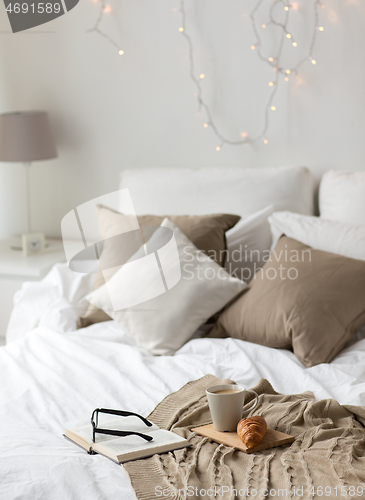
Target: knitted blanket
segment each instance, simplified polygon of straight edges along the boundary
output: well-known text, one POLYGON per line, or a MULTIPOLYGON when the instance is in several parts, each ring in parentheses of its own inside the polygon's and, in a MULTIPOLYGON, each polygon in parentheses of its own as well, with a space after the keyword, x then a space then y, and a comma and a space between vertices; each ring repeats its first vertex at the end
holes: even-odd
POLYGON ((365 407, 343 406, 331 399, 316 401, 311 391, 296 395, 284 395, 276 393, 268 381, 262 378, 254 389, 259 395, 259 402, 252 414, 263 416, 267 420, 268 427, 295 436, 295 440, 291 445, 274 448, 251 454, 246 454, 233 448, 219 444, 192 432, 190 428, 211 423, 211 419, 205 391, 209 386, 234 382, 227 380, 222 381, 211 375, 189 383, 178 391, 166 397, 152 412, 148 418, 162 428, 173 431, 192 442, 192 447, 124 464, 138 500, 150 500, 159 498, 188 499, 258 499, 262 500, 282 498, 307 499, 325 498, 334 499, 365 499, 365 407))

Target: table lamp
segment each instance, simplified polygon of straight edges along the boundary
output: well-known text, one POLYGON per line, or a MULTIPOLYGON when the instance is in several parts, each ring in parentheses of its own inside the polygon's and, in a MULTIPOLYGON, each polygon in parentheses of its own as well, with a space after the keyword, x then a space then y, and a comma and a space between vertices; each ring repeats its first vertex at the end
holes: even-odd
POLYGON ((18 248, 23 250, 24 255, 42 250, 44 246, 44 235, 41 233, 32 233, 29 174, 29 168, 32 162, 49 159, 57 157, 57 154, 47 113, 42 111, 31 111, 27 112, 16 112, 0 114, 0 161, 7 162, 23 162, 25 167, 26 177, 26 196, 27 218, 27 228, 26 233, 22 235, 22 246, 18 248))

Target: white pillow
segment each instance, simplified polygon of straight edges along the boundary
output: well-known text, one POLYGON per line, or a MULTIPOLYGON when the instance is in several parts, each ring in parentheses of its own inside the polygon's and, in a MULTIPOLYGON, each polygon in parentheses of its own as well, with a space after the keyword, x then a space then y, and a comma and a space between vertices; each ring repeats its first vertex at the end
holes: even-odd
POLYGON ((326 173, 321 180, 319 194, 319 206, 320 216, 326 219, 335 220, 357 225, 365 225, 365 171, 332 171, 326 173))
POLYGON ((273 240, 272 248, 276 245, 277 240, 284 234, 316 249, 338 254, 343 256, 360 260, 365 260, 365 227, 357 226, 342 222, 334 221, 312 216, 304 216, 299 214, 288 212, 276 212, 269 217, 273 240))
MULTIPOLYGON (((123 268, 128 267, 128 263, 120 268, 110 279, 107 283, 87 296, 90 303, 102 309, 120 324, 130 335, 134 336, 139 343, 153 354, 172 354, 191 338, 199 326, 223 307, 246 287, 246 283, 231 276, 220 266, 198 249, 194 245, 182 232, 176 225, 166 218, 160 226, 172 229, 174 234, 181 266, 181 278, 178 283, 159 295, 147 301, 123 310, 113 310, 109 296, 108 289, 118 290, 121 298, 133 292, 135 285, 132 273, 124 272, 123 268)), ((155 250, 160 248, 166 241, 161 242, 160 230, 156 230, 147 244, 147 257, 152 257, 156 251, 161 261, 161 254, 155 250)), ((148 275, 148 288, 151 289, 151 275, 148 275)), ((135 254, 130 260, 135 264, 138 260, 135 254)), ((160 278, 156 276, 156 286, 160 287, 160 278)), ((166 277, 166 267, 161 265, 166 277)))
POLYGON ((247 282, 251 280, 256 272, 263 266, 270 251, 272 237, 268 217, 275 210, 272 204, 260 211, 240 220, 233 228, 226 232, 227 256, 225 268, 231 275, 247 282))

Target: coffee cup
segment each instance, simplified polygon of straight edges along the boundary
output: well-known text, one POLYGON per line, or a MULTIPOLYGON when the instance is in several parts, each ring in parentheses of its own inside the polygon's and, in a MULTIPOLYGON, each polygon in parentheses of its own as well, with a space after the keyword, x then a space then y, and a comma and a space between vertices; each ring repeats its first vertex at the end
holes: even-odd
POLYGON ((218 431, 236 431, 238 422, 253 409, 255 408, 258 402, 258 396, 256 392, 252 390, 246 389, 243 386, 234 384, 225 384, 211 387, 206 390, 207 397, 209 406, 214 428, 218 431), (243 412, 243 407, 245 398, 248 393, 253 393, 255 397, 253 403, 248 409, 243 412))

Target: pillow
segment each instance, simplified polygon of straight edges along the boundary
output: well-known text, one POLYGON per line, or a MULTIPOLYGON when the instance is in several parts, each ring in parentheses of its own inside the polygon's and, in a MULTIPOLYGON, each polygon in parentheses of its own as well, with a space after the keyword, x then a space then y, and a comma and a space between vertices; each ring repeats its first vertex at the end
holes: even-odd
POLYGON ((307 367, 331 361, 340 351, 351 337, 354 331, 365 323, 365 262, 314 249, 295 240, 285 236, 280 239, 264 267, 257 273, 244 294, 221 314, 216 324, 208 335, 210 337, 233 337, 270 347, 292 349, 299 360, 307 367))
POLYGON ((365 171, 335 171, 333 170, 326 173, 321 180, 319 194, 319 206, 320 216, 326 219, 335 220, 357 225, 365 225, 365 171))
MULTIPOLYGON (((240 216, 223 214, 214 214, 214 215, 184 216, 167 216, 145 215, 137 216, 138 222, 140 227, 155 227, 160 226, 163 220, 167 218, 177 225, 180 229, 191 241, 196 247, 204 252, 219 264, 223 265, 226 247, 225 232, 231 228, 240 220, 240 216)), ((130 215, 122 214, 102 205, 97 205, 97 214, 100 234, 104 240, 104 246, 101 257, 103 270, 113 267, 118 260, 121 248, 112 237, 119 234, 119 228, 124 228, 128 222, 129 218, 134 217, 130 215)), ((95 288, 104 283, 101 272, 100 271, 95 283, 95 288)))
MULTIPOLYGON (((245 283, 231 276, 221 267, 196 247, 175 224, 165 218, 160 228, 169 228, 173 231, 176 242, 181 268, 181 279, 175 286, 155 297, 143 303, 121 310, 114 310, 107 290, 116 290, 119 296, 118 300, 122 301, 134 292, 135 282, 134 277, 128 271, 128 264, 123 266, 102 286, 87 296, 90 303, 106 312, 143 346, 153 354, 172 354, 191 338, 197 329, 201 325, 211 316, 218 311, 246 287, 245 283)), ((161 237, 160 231, 156 230, 147 244, 147 255, 152 255, 161 245, 160 241, 161 237)), ((159 276, 150 282, 153 276, 149 276, 148 290, 158 284, 159 276)), ((138 251, 130 261, 136 262, 142 251, 138 251)), ((157 252, 160 259, 161 253, 157 252)))
MULTIPOLYGON (((144 242, 142 231, 129 231, 129 244, 125 245, 125 235, 127 230, 132 227, 136 216, 123 214, 101 205, 96 207, 100 233, 104 241, 104 245, 100 258, 100 266, 95 278, 94 290, 105 284, 102 270, 116 268, 127 261, 144 242)), ((234 215, 216 214, 214 215, 186 216, 169 216, 170 220, 177 225, 196 247, 204 252, 222 265, 225 257, 225 232, 239 221, 241 217, 234 215)), ((110 319, 107 314, 103 313, 97 308, 90 306, 86 312, 78 321, 78 327, 84 327, 92 324, 110 319)), ((146 232, 148 228, 152 232, 154 227, 160 226, 165 217, 150 215, 137 216, 139 225, 146 232)))
POLYGON ((365 227, 357 226, 341 222, 323 219, 319 217, 307 216, 289 212, 274 212, 269 218, 273 242, 273 246, 275 246, 279 238, 284 234, 316 249, 339 254, 343 256, 361 260, 365 260, 365 227))
POLYGON ((227 256, 224 268, 232 275, 244 281, 249 282, 253 277, 257 270, 263 267, 269 256, 272 237, 268 220, 268 216, 272 214, 274 209, 272 204, 258 212, 242 219, 231 229, 226 232, 227 250, 227 256))
POLYGON ((112 318, 106 313, 97 307, 93 306, 94 305, 89 304, 86 313, 82 316, 78 318, 77 323, 77 327, 78 329, 87 327, 93 324, 112 320, 112 318))

